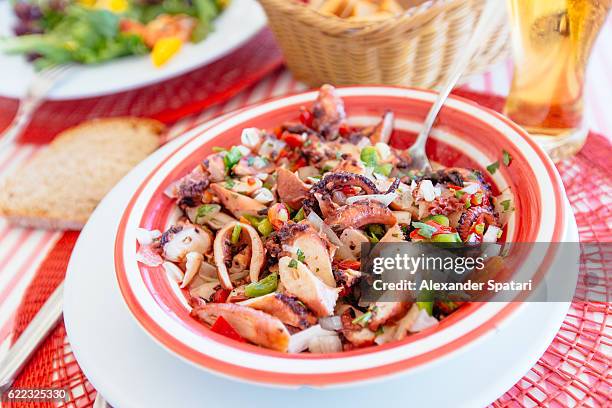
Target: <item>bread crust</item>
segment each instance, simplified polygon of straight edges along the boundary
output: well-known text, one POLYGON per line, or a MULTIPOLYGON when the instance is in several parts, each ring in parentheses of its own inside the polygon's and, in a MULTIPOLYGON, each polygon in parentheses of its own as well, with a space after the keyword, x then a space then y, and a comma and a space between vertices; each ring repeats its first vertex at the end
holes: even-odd
POLYGON ((159 147, 166 127, 156 120, 128 117, 95 119, 66 130, 58 135, 50 144, 39 151, 26 163, 5 179, 0 185, 0 215, 4 216, 12 224, 25 227, 60 230, 80 230, 104 195, 132 168, 159 147))

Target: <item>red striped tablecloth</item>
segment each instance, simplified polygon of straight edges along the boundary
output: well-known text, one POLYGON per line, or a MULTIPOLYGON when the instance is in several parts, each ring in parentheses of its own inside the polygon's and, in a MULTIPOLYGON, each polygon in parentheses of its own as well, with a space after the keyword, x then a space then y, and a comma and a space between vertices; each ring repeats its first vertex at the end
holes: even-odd
MULTIPOLYGON (((598 306, 574 305, 562 331, 545 356, 532 371, 501 399, 497 401, 496 405, 547 405, 566 406, 581 401, 590 407, 610 403, 610 349, 612 345, 612 326, 608 320, 612 313, 610 304, 598 306), (594 344, 583 344, 589 337, 579 337, 590 332, 594 344)), ((55 232, 13 228, 0 218, 0 360, 11 342, 15 313, 30 282, 41 263, 63 234, 55 232)), ((592 57, 586 91, 586 118, 592 130, 610 137, 612 133, 612 112, 610 102, 612 91, 612 17, 604 27, 592 57)), ((570 162, 560 164, 569 195, 573 197, 573 208, 581 226, 581 238, 592 241, 611 241, 612 221, 611 209, 612 198, 609 166, 597 169, 608 183, 603 190, 609 192, 593 203, 582 200, 584 183, 578 180, 581 176, 573 170, 577 164, 570 162), (597 221, 604 225, 594 226, 592 220, 595 211, 598 215, 597 221)), ((227 101, 176 123, 171 130, 171 135, 177 135, 216 116, 264 99, 306 89, 304 85, 296 82, 287 71, 277 71, 250 88, 227 101)), ((505 63, 497 66, 487 73, 474 77, 462 89, 503 95, 507 93, 511 76, 511 64, 505 63)), ((25 161, 41 147, 32 145, 14 145, 0 152, 0 178, 25 161)), ((592 154, 612 154, 609 142, 599 138, 592 154)))

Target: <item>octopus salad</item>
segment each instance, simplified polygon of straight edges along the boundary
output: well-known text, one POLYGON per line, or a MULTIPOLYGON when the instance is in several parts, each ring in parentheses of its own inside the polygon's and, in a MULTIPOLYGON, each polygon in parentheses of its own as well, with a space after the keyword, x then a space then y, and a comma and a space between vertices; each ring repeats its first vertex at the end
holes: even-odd
POLYGON ((192 316, 215 332, 235 340, 282 352, 330 353, 389 343, 436 325, 462 306, 461 302, 435 300, 414 302, 361 302, 359 288, 361 243, 417 241, 465 243, 496 242, 502 235, 507 211, 511 211, 511 202, 503 196, 495 197, 480 171, 461 168, 442 168, 426 173, 412 172, 410 158, 406 151, 388 145, 394 126, 394 114, 387 111, 376 125, 365 127, 349 126, 342 99, 330 85, 324 85, 310 108, 303 107, 295 121, 282 124, 276 129, 247 128, 242 131, 241 144, 230 148, 216 148, 188 174, 170 185, 165 192, 175 203, 181 215, 164 231, 138 230, 138 261, 151 266, 160 266, 188 297, 192 316))

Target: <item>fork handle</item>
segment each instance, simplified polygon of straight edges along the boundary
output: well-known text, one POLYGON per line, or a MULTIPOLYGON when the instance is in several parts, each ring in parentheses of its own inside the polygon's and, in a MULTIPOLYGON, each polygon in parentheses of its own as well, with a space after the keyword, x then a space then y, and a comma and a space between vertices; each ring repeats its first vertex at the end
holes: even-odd
POLYGON ((44 95, 35 95, 29 92, 19 105, 17 112, 11 123, 9 125, 0 135, 0 149, 5 146, 14 142, 28 124, 29 124, 34 113, 44 100, 44 95))
POLYGON ((441 89, 427 116, 419 134, 411 149, 421 149, 424 153, 427 139, 439 112, 443 106, 447 98, 473 57, 484 45, 485 41, 483 41, 491 26, 492 22, 494 22, 500 6, 496 0, 487 0, 482 11, 474 31, 465 48, 461 53, 446 81, 442 85, 441 89))
POLYGON ((11 386, 17 376, 28 360, 41 343, 55 326, 62 314, 63 282, 55 290, 32 320, 12 347, 8 352, 5 358, 0 363, 0 393, 6 392, 11 386))

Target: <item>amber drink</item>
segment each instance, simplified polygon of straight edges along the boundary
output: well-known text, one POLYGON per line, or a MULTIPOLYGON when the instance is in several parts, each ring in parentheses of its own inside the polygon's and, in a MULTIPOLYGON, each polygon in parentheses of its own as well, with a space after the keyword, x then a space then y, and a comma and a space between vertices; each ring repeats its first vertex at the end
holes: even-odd
POLYGON ((583 118, 583 93, 586 68, 593 44, 604 22, 612 4, 612 0, 509 0, 513 39, 513 48, 515 68, 511 89, 505 108, 505 114, 522 126, 547 150, 554 160, 560 160, 578 152, 586 140, 587 131, 583 118))

